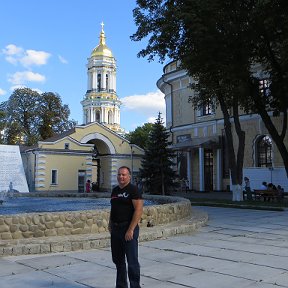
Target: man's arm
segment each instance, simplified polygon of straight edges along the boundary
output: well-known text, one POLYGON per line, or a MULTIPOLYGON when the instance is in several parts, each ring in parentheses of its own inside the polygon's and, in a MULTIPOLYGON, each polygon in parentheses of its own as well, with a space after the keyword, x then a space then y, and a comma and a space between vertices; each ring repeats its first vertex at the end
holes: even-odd
POLYGON ((143 212, 143 199, 133 199, 132 202, 134 207, 134 211, 132 219, 128 229, 125 235, 125 240, 128 241, 133 239, 133 235, 135 227, 136 227, 140 220, 143 212))

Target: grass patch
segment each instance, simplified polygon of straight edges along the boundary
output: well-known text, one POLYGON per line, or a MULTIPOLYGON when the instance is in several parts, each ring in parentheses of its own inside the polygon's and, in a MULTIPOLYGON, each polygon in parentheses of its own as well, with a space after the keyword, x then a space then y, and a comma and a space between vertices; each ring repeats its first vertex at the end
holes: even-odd
POLYGON ((231 208, 248 209, 264 210, 277 211, 283 211, 288 207, 288 203, 286 201, 284 202, 274 202, 252 201, 234 201, 230 200, 218 199, 191 198, 189 199, 192 205, 199 206, 223 207, 231 208))

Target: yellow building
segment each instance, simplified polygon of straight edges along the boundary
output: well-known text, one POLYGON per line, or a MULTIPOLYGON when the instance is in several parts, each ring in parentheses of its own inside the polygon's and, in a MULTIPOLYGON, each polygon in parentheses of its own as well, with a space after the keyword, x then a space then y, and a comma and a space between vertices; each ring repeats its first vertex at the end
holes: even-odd
MULTIPOLYGON (((192 100, 194 96, 194 92, 190 87, 194 80, 187 75, 186 71, 180 68, 178 61, 174 61, 167 64, 164 68, 164 73, 157 83, 158 88, 165 94, 166 110, 166 125, 171 133, 172 149, 177 152, 178 158, 177 162, 180 178, 189 180, 189 188, 198 191, 219 191, 229 189, 231 186, 225 143, 225 139, 223 115, 219 107, 215 109, 213 103, 209 103, 200 109, 196 109, 193 105, 192 100)), ((278 150, 259 115, 255 114, 246 114, 242 113, 240 117, 241 125, 246 134, 245 141, 245 149, 243 177, 247 175, 250 179, 252 189, 259 189, 262 181, 271 182, 281 185, 288 192, 288 182, 281 156, 278 150)), ((275 117, 271 116, 279 132, 281 130, 283 117, 275 117)), ((237 138, 233 129, 235 137, 234 143, 237 143, 237 138)), ((288 137, 286 133, 286 145, 288 142, 288 137)))
POLYGON ((83 125, 79 125, 67 132, 45 140, 38 143, 37 147, 22 149, 21 152, 28 184, 30 191, 45 192, 49 191, 66 192, 85 192, 85 181, 89 180, 94 183, 93 187, 99 191, 110 191, 113 186, 117 184, 117 169, 123 165, 130 167, 133 172, 132 180, 138 173, 144 151, 139 147, 130 143, 123 137, 124 129, 120 127, 120 107, 121 103, 116 94, 116 61, 111 51, 107 46, 105 42, 105 33, 102 25, 99 44, 93 50, 88 60, 87 68, 88 80, 88 85, 86 94, 81 102, 83 109, 83 125))

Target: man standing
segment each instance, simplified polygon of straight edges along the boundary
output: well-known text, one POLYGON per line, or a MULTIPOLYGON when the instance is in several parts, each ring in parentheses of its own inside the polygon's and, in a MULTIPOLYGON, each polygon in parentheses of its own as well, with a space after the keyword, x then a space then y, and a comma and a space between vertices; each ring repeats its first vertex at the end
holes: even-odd
POLYGON ((118 170, 117 180, 119 185, 112 189, 111 200, 111 210, 110 215, 109 230, 111 234, 111 243, 112 259, 117 268, 116 284, 116 288, 128 288, 126 264, 126 260, 127 258, 128 270, 128 276, 130 284, 130 288, 140 288, 140 266, 138 260, 138 244, 139 228, 138 224, 141 218, 143 210, 143 202, 141 194, 138 192, 137 187, 130 183, 131 177, 130 169, 126 166, 122 166, 118 170))

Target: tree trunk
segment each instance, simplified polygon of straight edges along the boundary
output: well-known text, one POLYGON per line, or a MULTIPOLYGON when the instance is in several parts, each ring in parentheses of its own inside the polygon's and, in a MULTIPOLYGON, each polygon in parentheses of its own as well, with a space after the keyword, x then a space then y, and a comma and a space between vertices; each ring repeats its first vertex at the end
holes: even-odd
POLYGON ((232 183, 232 201, 243 201, 243 190, 241 185, 240 184, 234 185, 232 183))
POLYGON ((283 127, 282 132, 280 135, 276 128, 271 118, 268 114, 266 110, 259 110, 258 113, 261 117, 262 121, 264 122, 265 126, 270 134, 272 139, 275 143, 278 149, 283 161, 286 173, 287 179, 288 177, 288 151, 286 146, 284 142, 285 136, 287 129, 287 111, 283 113, 283 127))
POLYGON ((234 100, 233 110, 234 114, 233 116, 235 125, 235 129, 238 137, 239 142, 237 154, 237 158, 236 159, 234 144, 233 140, 232 127, 229 112, 224 100, 221 96, 218 98, 223 115, 224 119, 224 126, 227 144, 227 148, 229 160, 229 167, 232 184, 232 190, 233 194, 232 201, 243 201, 243 198, 241 186, 242 186, 243 164, 245 144, 245 132, 241 130, 241 127, 239 119, 238 110, 238 102, 234 100))

